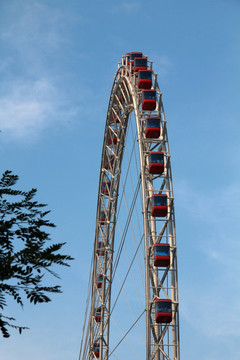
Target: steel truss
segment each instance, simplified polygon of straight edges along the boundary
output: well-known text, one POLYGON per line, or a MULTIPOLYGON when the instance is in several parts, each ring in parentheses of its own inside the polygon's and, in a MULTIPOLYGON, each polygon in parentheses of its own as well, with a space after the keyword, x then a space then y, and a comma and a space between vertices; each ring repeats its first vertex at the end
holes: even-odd
MULTIPOLYGON (((115 76, 110 96, 105 129, 101 163, 100 179, 99 184, 92 275, 91 305, 88 325, 81 359, 94 359, 107 360, 111 354, 109 347, 109 339, 111 311, 111 290, 113 275, 113 258, 115 231, 117 222, 118 196, 122 162, 129 116, 131 112, 135 114, 140 163, 138 187, 142 189, 142 206, 144 230, 145 263, 146 323, 146 360, 180 360, 179 343, 179 322, 176 242, 174 208, 174 201, 169 147, 167 133, 167 125, 163 108, 162 97, 157 80, 157 74, 153 74, 153 87, 156 91, 157 97, 157 105, 154 111, 148 112, 141 110, 141 90, 138 89, 136 76, 132 70, 132 65, 127 62, 127 58, 123 57, 122 62, 118 64, 118 70, 115 76), (156 324, 155 319, 155 301, 159 298, 172 299, 172 321, 168 324, 156 324), (170 244, 170 265, 164 269, 153 266, 153 245, 161 242, 170 244), (151 198, 153 194, 166 194, 168 201, 168 211, 166 218, 156 218, 151 215, 152 203, 151 198), (164 153, 164 172, 160 175, 151 175, 148 170, 150 151, 160 151, 164 153), (156 139, 149 139, 145 137, 145 118, 150 115, 161 117, 160 129, 160 137, 156 139), (97 308, 99 312, 100 320, 96 321, 94 315, 97 308), (97 344, 99 348, 99 356, 94 350, 97 344), (103 245, 99 251, 99 243, 103 245)), ((131 215, 134 207, 129 209, 131 215)), ((149 66, 152 70, 152 62, 149 66)))

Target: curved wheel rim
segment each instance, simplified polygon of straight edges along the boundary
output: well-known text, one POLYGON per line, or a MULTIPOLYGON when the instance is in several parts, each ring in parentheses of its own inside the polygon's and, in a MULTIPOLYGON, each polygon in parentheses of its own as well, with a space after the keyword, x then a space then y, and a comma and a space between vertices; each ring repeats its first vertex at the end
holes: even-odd
POLYGON ((162 96, 157 81, 157 77, 154 73, 153 87, 157 98, 156 109, 152 111, 145 111, 141 109, 142 99, 142 91, 138 89, 136 76, 133 72, 131 62, 129 65, 127 57, 123 57, 115 76, 109 102, 103 145, 98 196, 92 275, 92 284, 91 305, 88 329, 86 335, 82 359, 107 359, 114 353, 109 347, 109 342, 111 310, 111 292, 112 282, 115 272, 113 261, 114 241, 117 222, 118 196, 121 174, 121 170, 129 116, 131 112, 135 114, 139 155, 139 187, 141 181, 145 258, 146 338, 146 359, 172 359, 176 360, 180 359, 179 346, 178 286, 177 277, 177 261, 173 190, 166 122, 162 101, 162 96), (168 266, 155 267, 154 246, 161 243, 168 244, 170 251, 170 262, 168 266), (171 323, 164 318, 165 322, 157 323, 157 316, 156 303, 162 298, 172 302, 171 323), (160 117, 160 136, 156 138, 146 138, 146 120, 149 116, 160 117), (153 204, 155 195, 167 196, 167 212, 165 217, 156 217, 153 213, 153 204), (164 171, 160 174, 150 173, 150 153, 163 153, 164 159, 164 171))

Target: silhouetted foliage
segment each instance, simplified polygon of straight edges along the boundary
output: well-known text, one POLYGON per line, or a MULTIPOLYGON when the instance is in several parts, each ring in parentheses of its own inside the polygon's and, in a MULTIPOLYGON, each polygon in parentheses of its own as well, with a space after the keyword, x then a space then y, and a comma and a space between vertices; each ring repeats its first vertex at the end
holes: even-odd
MULTIPOLYGON (((58 252, 65 243, 51 244, 46 244, 51 241, 49 233, 44 229, 56 227, 53 223, 49 222, 46 218, 50 211, 43 211, 46 205, 33 200, 37 190, 33 189, 26 192, 12 189, 18 180, 18 176, 11 173, 11 171, 6 171, 3 175, 0 181, 0 309, 3 311, 7 305, 7 296, 11 296, 19 305, 23 307, 23 296, 27 298, 33 304, 50 302, 51 300, 47 294, 61 292, 60 286, 44 286, 43 282, 44 276, 47 272, 54 276, 59 277, 52 269, 52 265, 56 264, 60 265, 69 266, 68 261, 74 259, 70 256, 66 255, 62 255, 58 252)), ((27 327, 17 326, 12 323, 15 319, 11 317, 7 317, 0 313, 0 327, 3 337, 10 337, 9 328, 16 328, 20 333, 27 327)))

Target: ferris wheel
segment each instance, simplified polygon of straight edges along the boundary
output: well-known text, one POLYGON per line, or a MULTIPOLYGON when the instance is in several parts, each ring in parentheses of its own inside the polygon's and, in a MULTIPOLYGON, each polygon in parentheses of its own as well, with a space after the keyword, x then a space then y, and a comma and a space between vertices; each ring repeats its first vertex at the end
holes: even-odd
POLYGON ((167 132, 167 125, 160 91, 157 80, 157 75, 153 70, 152 62, 140 52, 131 52, 123 56, 114 79, 108 107, 101 160, 96 219, 95 239, 85 316, 79 359, 84 360, 100 359, 99 360, 131 358, 151 360, 180 360, 179 341, 179 314, 176 237, 175 230, 174 202, 170 156, 167 132))

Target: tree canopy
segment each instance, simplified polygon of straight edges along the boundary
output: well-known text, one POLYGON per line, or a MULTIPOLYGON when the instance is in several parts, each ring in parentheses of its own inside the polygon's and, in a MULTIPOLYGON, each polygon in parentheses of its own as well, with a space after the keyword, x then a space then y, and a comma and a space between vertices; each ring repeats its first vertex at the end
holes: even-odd
POLYGON ((68 255, 62 255, 59 251, 65 243, 52 244, 50 234, 46 231, 50 228, 54 228, 55 224, 46 219, 50 211, 46 209, 46 205, 33 200, 38 190, 34 188, 29 191, 24 191, 12 189, 18 180, 18 175, 13 175, 11 171, 6 171, 2 176, 0 183, 0 312, 0 327, 3 337, 10 337, 9 328, 16 328, 21 333, 25 326, 18 326, 13 323, 15 319, 12 317, 6 316, 4 312, 7 305, 7 300, 8 296, 12 297, 22 308, 26 298, 33 304, 50 302, 49 293, 60 293, 62 288, 58 285, 54 286, 47 286, 44 281, 47 273, 57 277, 59 276, 53 271, 53 265, 58 265, 69 266, 69 261, 74 259, 68 255))

